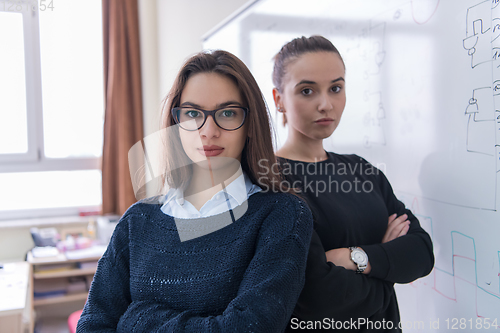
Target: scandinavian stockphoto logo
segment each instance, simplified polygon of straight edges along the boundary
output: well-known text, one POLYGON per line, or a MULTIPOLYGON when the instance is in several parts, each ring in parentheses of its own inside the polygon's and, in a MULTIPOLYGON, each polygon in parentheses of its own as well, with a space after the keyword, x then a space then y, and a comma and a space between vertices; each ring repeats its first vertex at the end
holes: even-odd
POLYGON ((302 193, 318 197, 323 193, 371 193, 375 188, 370 176, 377 175, 385 170, 385 164, 379 164, 375 167, 364 160, 360 158, 358 163, 328 162, 317 161, 309 163, 293 163, 287 162, 277 163, 263 163, 259 160, 259 165, 263 171, 258 173, 260 182, 264 179, 268 179, 270 173, 275 175, 280 174, 286 178, 277 183, 275 179, 266 183, 271 185, 263 185, 264 192, 273 187, 273 191, 279 190, 283 191, 287 188, 294 188, 297 194, 302 193))
MULTIPOLYGON (((240 162, 232 158, 215 156, 207 157, 196 149, 203 147, 198 131, 192 131, 183 145, 179 137, 179 128, 177 124, 156 132, 146 137, 132 146, 128 153, 129 167, 134 193, 137 200, 158 196, 164 213, 173 216, 181 242, 204 236, 223 228, 237 221, 247 211, 248 205, 246 199, 239 203, 228 193, 227 188, 230 184, 234 187, 237 182, 244 184, 240 162), (218 193, 211 199, 213 204, 203 218, 193 204, 197 198, 204 198, 213 193, 218 193), (198 175, 197 192, 184 196, 184 191, 193 179, 193 172, 196 169, 198 175), (172 187, 167 184, 185 184, 178 188, 172 187), (185 150, 189 150, 194 153, 189 159, 185 150)), ((157 203, 157 200, 143 200, 143 202, 157 203)))

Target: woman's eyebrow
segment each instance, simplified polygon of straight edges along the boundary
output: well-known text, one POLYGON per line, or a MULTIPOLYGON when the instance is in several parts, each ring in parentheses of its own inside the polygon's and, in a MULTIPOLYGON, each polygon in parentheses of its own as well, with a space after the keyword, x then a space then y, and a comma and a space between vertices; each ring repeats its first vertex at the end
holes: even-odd
POLYGON ((185 102, 179 105, 182 106, 189 106, 195 108, 201 109, 201 106, 195 103, 189 102, 185 102))
POLYGON ((307 80, 302 80, 296 84, 295 87, 296 87, 302 84, 307 84, 312 85, 316 84, 316 82, 307 80))
MULTIPOLYGON (((303 84, 315 85, 316 83, 316 82, 308 80, 302 80, 296 84, 295 87, 296 87, 303 84)), ((345 81, 343 77, 339 77, 339 78, 333 80, 329 83, 334 83, 338 81, 345 81)))
POLYGON ((223 103, 217 104, 217 108, 222 108, 226 107, 230 105, 234 105, 241 106, 242 104, 240 102, 236 101, 228 101, 223 103))
MULTIPOLYGON (((226 107, 230 105, 235 105, 239 106, 243 105, 239 102, 237 101, 229 101, 221 103, 220 103, 216 105, 216 109, 222 108, 226 107)), ((189 102, 185 102, 180 105, 181 106, 186 106, 195 108, 199 109, 203 109, 201 106, 195 103, 189 102)))

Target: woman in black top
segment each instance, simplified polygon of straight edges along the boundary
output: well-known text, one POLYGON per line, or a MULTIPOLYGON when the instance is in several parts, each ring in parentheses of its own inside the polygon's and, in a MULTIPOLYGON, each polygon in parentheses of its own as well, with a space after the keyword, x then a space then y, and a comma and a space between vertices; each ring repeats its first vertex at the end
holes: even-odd
POLYGON ((302 195, 308 202, 315 218, 315 227, 309 252, 306 275, 306 282, 287 330, 291 332, 303 329, 331 329, 336 331, 361 332, 399 332, 399 312, 393 283, 408 283, 426 275, 432 270, 434 259, 431 238, 421 227, 416 217, 396 198, 386 176, 380 171, 358 155, 341 155, 323 150, 323 140, 329 137, 339 124, 346 103, 345 86, 345 65, 338 51, 330 41, 320 36, 296 38, 285 45, 275 57, 273 76, 274 85, 273 96, 277 110, 284 115, 284 123, 288 125, 288 138, 284 145, 277 151, 283 172, 291 186, 301 189, 302 195))

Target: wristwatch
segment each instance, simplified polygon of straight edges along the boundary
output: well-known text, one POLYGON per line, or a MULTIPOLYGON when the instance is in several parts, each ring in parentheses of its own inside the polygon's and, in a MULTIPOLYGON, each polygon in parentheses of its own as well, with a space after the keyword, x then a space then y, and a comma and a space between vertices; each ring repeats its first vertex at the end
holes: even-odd
POLYGON ((363 273, 367 266, 368 262, 368 257, 366 253, 360 248, 356 247, 349 247, 349 248, 351 252, 351 259, 357 266, 356 274, 357 273, 363 273))

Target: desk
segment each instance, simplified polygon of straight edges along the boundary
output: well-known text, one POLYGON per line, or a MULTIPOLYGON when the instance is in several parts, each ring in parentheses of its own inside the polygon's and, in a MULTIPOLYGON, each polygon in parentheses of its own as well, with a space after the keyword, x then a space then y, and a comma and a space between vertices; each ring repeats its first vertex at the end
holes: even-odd
POLYGON ((0 333, 20 333, 24 331, 24 327, 23 316, 28 316, 27 322, 30 322, 30 310, 29 301, 31 297, 30 270, 31 268, 28 262, 17 262, 15 263, 8 263, 4 264, 4 268, 0 270, 0 333))

